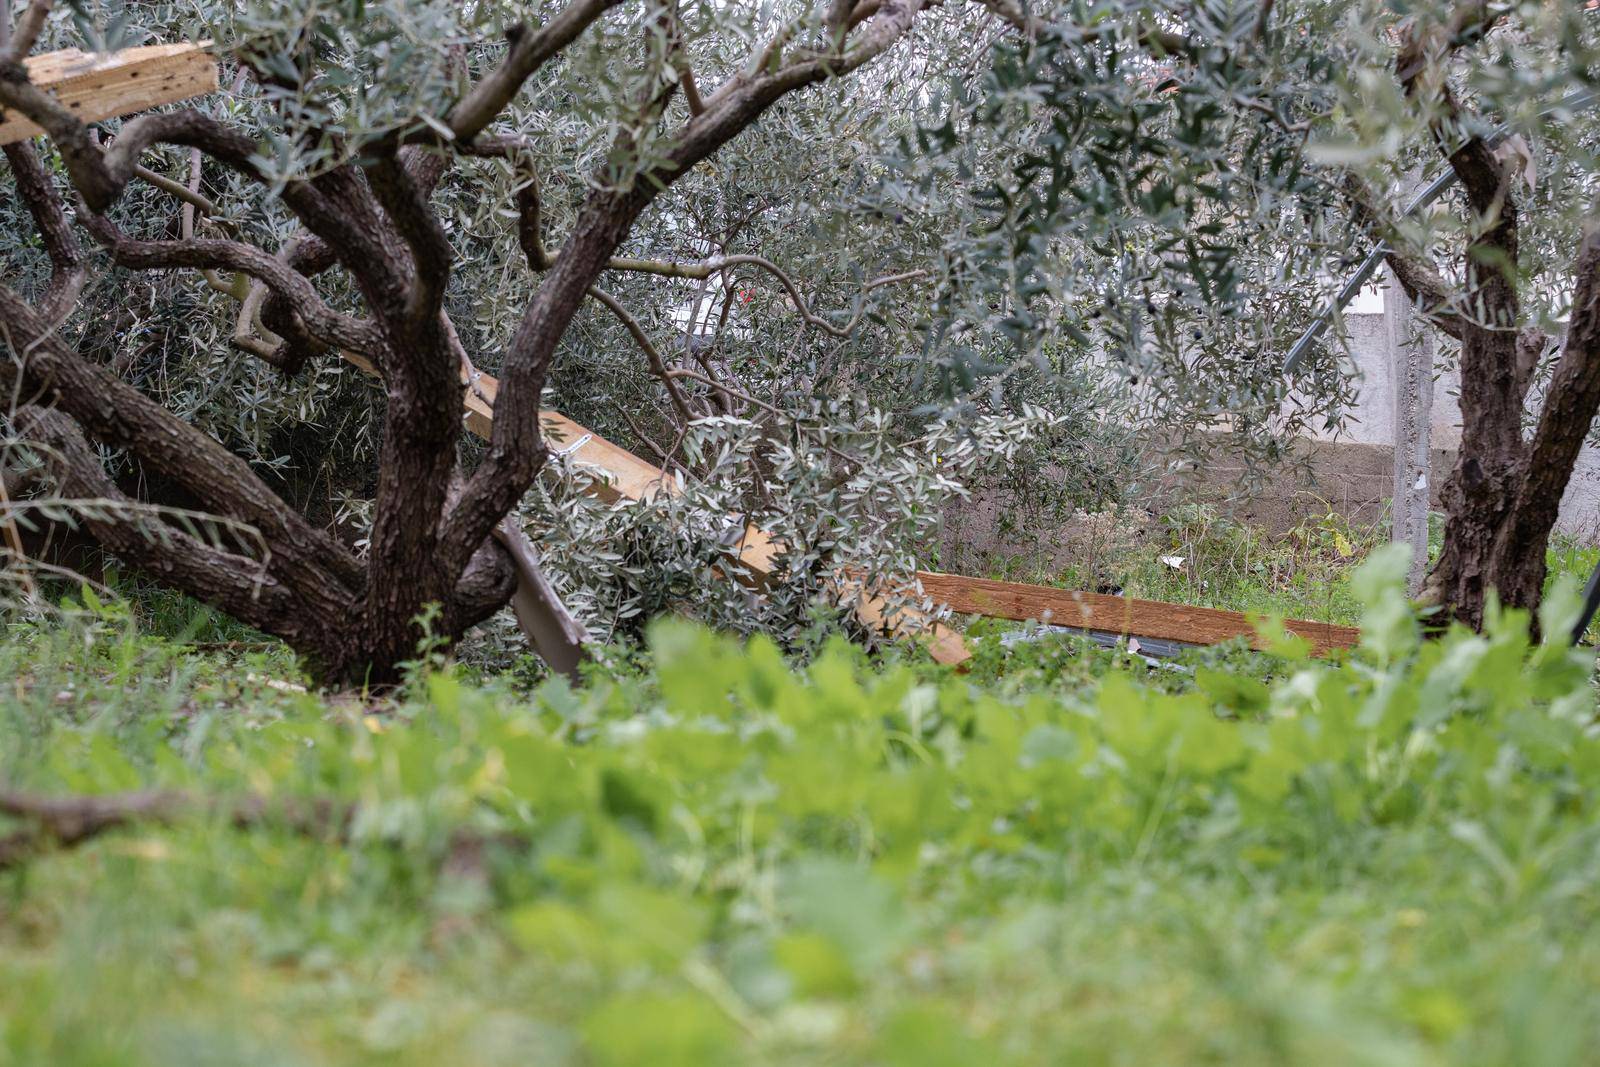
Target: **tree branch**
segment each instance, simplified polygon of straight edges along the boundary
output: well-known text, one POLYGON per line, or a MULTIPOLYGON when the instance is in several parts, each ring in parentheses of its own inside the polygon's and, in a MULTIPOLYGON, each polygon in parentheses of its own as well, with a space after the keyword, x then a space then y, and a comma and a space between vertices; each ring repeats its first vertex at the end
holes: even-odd
POLYGON ((322 301, 308 279, 288 267, 283 261, 252 245, 225 239, 195 238, 185 241, 145 241, 128 237, 104 216, 85 211, 81 219, 83 226, 111 253, 116 264, 142 270, 177 268, 208 269, 230 269, 256 278, 281 296, 314 337, 328 346, 346 348, 371 357, 381 349, 381 341, 372 324, 333 311, 322 301))
MULTIPOLYGON (((1542 544, 1555 518, 1577 457, 1600 409, 1600 220, 1587 219, 1585 236, 1574 265, 1575 285, 1565 344, 1546 387, 1543 406, 1528 451, 1527 461, 1507 534, 1510 544, 1542 544)), ((1521 360, 1536 359, 1544 346, 1543 334, 1527 330, 1519 342, 1521 360)), ((1523 382, 1531 380, 1532 366, 1517 369, 1523 382)))
POLYGON ((742 402, 756 407, 783 418, 789 418, 788 414, 778 407, 754 397, 747 392, 727 385, 710 376, 693 370, 680 368, 668 371, 668 376, 674 379, 683 378, 699 382, 717 391, 742 402))
POLYGON ((653 374, 662 382, 668 393, 674 408, 685 423, 693 421, 694 417, 666 366, 660 353, 639 324, 615 297, 597 287, 591 286, 588 290, 588 295, 607 307, 621 322, 646 355, 653 374))
POLYGON ((253 527, 263 536, 274 556, 287 565, 279 572, 304 600, 303 610, 319 612, 327 619, 340 618, 349 608, 350 596, 364 587, 364 571, 346 549, 327 535, 314 529, 260 481, 248 465, 206 434, 166 410, 108 371, 81 358, 52 333, 48 324, 10 289, 0 284, 0 333, 11 348, 11 359, 0 360, 0 387, 69 414, 88 434, 105 445, 128 449, 152 469, 182 486, 211 511, 253 527))
POLYGON ((51 322, 60 322, 70 313, 82 289, 88 271, 57 193, 31 144, 26 141, 4 145, 3 152, 12 169, 20 198, 32 216, 52 265, 52 275, 41 302, 41 313, 51 322))
POLYGON ((366 167, 369 185, 410 251, 412 281, 406 299, 405 316, 413 326, 437 317, 440 312, 454 254, 451 244, 422 191, 393 153, 383 151, 375 161, 366 167))
POLYGON ((32 0, 19 17, 14 30, 8 26, 3 29, 9 39, 0 43, 0 66, 23 59, 30 53, 45 24, 53 4, 53 0, 32 0))
POLYGON ((1447 82, 1444 64, 1455 50, 1481 39, 1508 13, 1509 8, 1494 7, 1485 0, 1466 0, 1455 7, 1446 21, 1410 22, 1405 28, 1395 62, 1396 77, 1409 97, 1425 100, 1439 111, 1429 121, 1437 143, 1459 178, 1475 211, 1485 220, 1494 218, 1505 195, 1506 168, 1496 159, 1490 146, 1478 135, 1460 139, 1461 111, 1447 82))
POLYGON ((291 595, 272 574, 269 559, 258 560, 221 551, 152 516, 139 517, 136 505, 120 492, 108 476, 75 422, 62 412, 28 406, 12 420, 25 440, 41 445, 47 469, 65 497, 88 503, 77 510, 78 518, 100 544, 134 566, 218 606, 250 625, 276 623, 279 630, 286 615, 305 634, 321 634, 321 620, 299 616, 291 595))
POLYGON ((877 14, 863 25, 858 42, 840 51, 809 57, 767 74, 735 75, 705 102, 706 110, 682 127, 662 162, 637 177, 630 189, 599 188, 591 195, 571 235, 524 314, 508 348, 489 448, 449 517, 440 547, 452 564, 464 565, 470 554, 525 491, 545 459, 545 448, 539 428, 539 405, 551 361, 580 304, 642 212, 658 194, 737 135, 788 92, 859 68, 883 53, 909 31, 925 0, 886 0, 877 14))
POLYGON ((354 806, 323 799, 271 798, 258 794, 245 794, 236 798, 206 799, 172 790, 148 790, 121 793, 51 796, 6 789, 0 789, 0 813, 28 824, 25 828, 0 839, 0 870, 17 866, 49 846, 72 847, 106 833, 143 822, 169 824, 184 818, 209 812, 221 814, 230 825, 240 829, 276 822, 306 834, 341 838, 347 835, 355 812, 354 806))
MULTIPOLYGON (((622 258, 612 258, 607 265, 608 270, 636 272, 686 279, 703 279, 742 265, 754 266, 773 275, 788 294, 796 310, 807 324, 816 327, 837 338, 845 338, 852 334, 865 314, 865 308, 859 306, 844 326, 837 326, 816 314, 808 305, 791 276, 770 260, 758 255, 737 254, 695 262, 666 261, 622 258)), ((916 270, 872 278, 861 287, 862 295, 882 287, 927 277, 927 270, 916 270)))
MULTIPOLYGON (((102 213, 119 197, 130 179, 141 172, 137 158, 157 142, 197 148, 254 181, 268 183, 256 162, 256 145, 251 138, 194 109, 144 115, 127 123, 111 147, 102 149, 92 129, 83 123, 51 95, 32 85, 22 64, 0 65, 0 104, 14 108, 45 130, 59 150, 73 185, 94 213, 102 213)), ((279 190, 282 199, 308 229, 327 240, 353 272, 371 271, 389 262, 385 251, 368 230, 353 222, 307 181, 290 181, 279 190)), ((181 197, 188 191, 153 174, 156 183, 181 197)))
POLYGON ((447 114, 445 122, 458 142, 471 142, 510 103, 527 79, 580 35, 589 25, 623 0, 575 0, 535 33, 521 22, 506 33, 511 46, 502 64, 480 81, 447 114))
POLYGON ((1357 218, 1385 248, 1385 259, 1411 302, 1436 328, 1459 341, 1462 337, 1462 316, 1458 307, 1455 287, 1448 283, 1422 252, 1402 248, 1392 223, 1381 212, 1379 198, 1362 177, 1354 172, 1346 172, 1342 189, 1357 218))

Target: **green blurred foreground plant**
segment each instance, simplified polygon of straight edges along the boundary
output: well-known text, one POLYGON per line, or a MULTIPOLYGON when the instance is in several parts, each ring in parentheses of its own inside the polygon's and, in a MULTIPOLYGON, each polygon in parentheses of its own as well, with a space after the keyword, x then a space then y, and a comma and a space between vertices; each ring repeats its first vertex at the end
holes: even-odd
MULTIPOLYGON (((27 857, 0 875, 0 1061, 22 1063, 993 1063, 1584 1063, 1600 1037, 1599 753, 1590 655, 1531 639, 1525 614, 1491 613, 1487 629, 1425 644, 1395 580, 1398 559, 1379 550, 1353 583, 1366 608, 1364 644, 1345 662, 1315 662, 1284 640, 1277 670, 1254 675, 1202 666, 1186 686, 1111 670, 1094 680, 1010 690, 910 664, 875 668, 841 642, 799 673, 763 637, 741 645, 679 623, 655 627, 648 673, 545 685, 529 698, 444 671, 416 681, 410 702, 381 715, 269 682, 270 654, 238 668, 127 632, 110 611, 89 628, 19 631, 0 647, 0 759, 8 790, 58 797, 160 787, 188 799, 184 812, 27 857), (274 816, 315 802, 346 814, 316 826, 274 816), (242 830, 229 824, 245 796, 267 812, 242 830)), ((1564 596, 1550 597, 1543 634, 1562 634, 1564 596)))

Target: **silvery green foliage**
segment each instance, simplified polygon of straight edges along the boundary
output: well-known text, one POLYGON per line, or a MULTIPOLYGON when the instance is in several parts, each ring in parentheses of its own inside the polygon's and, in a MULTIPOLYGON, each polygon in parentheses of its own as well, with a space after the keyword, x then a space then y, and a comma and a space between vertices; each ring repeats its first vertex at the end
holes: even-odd
MULTIPOLYGON (((840 406, 818 407, 798 423, 776 426, 728 417, 702 419, 691 425, 684 447, 700 473, 644 501, 602 502, 588 491, 594 473, 558 455, 524 506, 522 517, 563 600, 595 637, 608 644, 636 642, 648 621, 661 613, 680 614, 738 634, 768 633, 791 651, 808 652, 828 633, 843 628, 872 643, 885 637, 860 626, 841 591, 842 579, 863 578, 867 590, 885 597, 891 621, 905 611, 931 609, 914 587, 914 572, 927 565, 945 503, 967 493, 963 482, 1012 463, 1036 442, 1061 428, 1061 418, 1033 407, 1016 416, 982 416, 968 423, 940 422, 909 443, 902 442, 889 415, 876 411, 854 416, 840 406), (764 531, 787 549, 760 596, 731 577, 741 571, 733 556, 748 527, 764 531)), ((515 647, 509 618, 500 619, 474 654, 501 655, 515 647)))
MULTIPOLYGON (((625 255, 686 260, 757 252, 790 272, 814 313, 836 325, 859 322, 848 338, 807 327, 775 279, 751 268, 705 283, 612 272, 602 283, 633 313, 676 367, 711 367, 720 380, 798 416, 843 397, 902 415, 894 436, 913 440, 954 394, 938 372, 945 340, 940 294, 957 281, 943 277, 942 244, 965 200, 958 188, 911 210, 885 201, 885 151, 914 129, 914 113, 940 70, 983 71, 999 25, 978 8, 954 7, 863 77, 820 86, 782 103, 710 162, 681 180, 634 229, 625 255), (686 335, 681 319, 691 306, 713 321, 727 303, 732 308, 714 343, 686 335), (869 279, 926 270, 911 282, 863 291, 869 279)), ((190 4, 84 3, 54 21, 47 47, 206 38, 222 42, 224 92, 197 102, 259 138, 263 158, 280 174, 313 173, 387 131, 428 127, 461 86, 499 60, 498 31, 531 13, 523 4, 343 0, 205 0, 190 4)), ((292 381, 229 346, 238 305, 181 273, 154 277, 101 267, 89 343, 163 401, 283 480, 292 496, 362 537, 360 510, 343 503, 370 492, 381 391, 361 373, 333 359, 315 362, 292 381)), ((558 249, 592 183, 630 180, 610 166, 604 150, 635 109, 638 87, 662 70, 648 5, 628 4, 609 14, 531 81, 495 129, 524 135, 535 153, 548 246, 558 249)), ((1132 480, 1131 422, 1116 417, 1130 399, 1080 349, 1051 341, 1048 366, 1020 368, 964 406, 967 413, 1013 411, 1042 402, 1062 418, 1047 447, 1039 439, 1004 472, 1017 501, 1034 512, 1100 504, 1132 480)), ((493 373, 537 278, 516 241, 512 194, 527 176, 503 160, 465 160, 445 177, 434 200, 457 249, 448 308, 477 366, 493 373)), ((548 403, 649 459, 676 436, 664 394, 629 335, 606 310, 591 304, 568 332, 552 375, 548 403)), ((808 4, 684 3, 685 47, 696 70, 712 84, 759 38, 808 4)), ((222 211, 201 229, 277 247, 294 235, 285 212, 221 167, 206 165, 202 187, 222 211)), ((118 221, 137 236, 174 235, 180 207, 167 195, 136 182, 118 210, 118 221)), ((191 178, 185 152, 149 152, 145 164, 180 182, 191 178)), ((718 404, 703 386, 685 382, 698 414, 755 414, 750 406, 718 404)), ((319 290, 346 310, 356 309, 339 271, 318 278, 319 290)), ((546 18, 562 5, 547 2, 536 13, 546 18)), ((8 233, 32 234, 24 218, 8 233)))
MULTIPOLYGON (((1450 87, 1461 107, 1460 135, 1478 134, 1499 142, 1497 150, 1516 172, 1511 189, 1517 207, 1518 289, 1525 321, 1559 338, 1570 312, 1573 262, 1600 192, 1600 52, 1600 12, 1582 4, 1527 2, 1495 7, 1501 16, 1486 37, 1454 51, 1448 63, 1450 87)), ((1361 176, 1370 187, 1403 251, 1430 261, 1450 286, 1463 286, 1463 253, 1475 227, 1458 186, 1448 191, 1435 205, 1407 219, 1393 216, 1430 178, 1446 170, 1430 126, 1440 118, 1434 96, 1420 102, 1404 93, 1393 72, 1394 38, 1407 19, 1443 20, 1450 6, 1436 0, 1396 9, 1376 0, 1364 0, 1350 6, 1339 28, 1346 62, 1328 116, 1307 145, 1310 157, 1320 166, 1343 168, 1361 176)), ((1455 355, 1456 342, 1436 331, 1437 361, 1447 366, 1455 355)), ((1534 382, 1530 410, 1537 409, 1542 382, 1555 360, 1547 358, 1534 382)))
POLYGON ((1337 23, 1339 4, 1293 4, 1274 13, 1278 29, 1257 40, 1258 3, 1229 0, 1177 4, 1156 0, 1095 0, 1033 7, 1042 22, 1038 34, 1001 38, 978 77, 944 76, 920 112, 916 137, 904 139, 882 193, 908 211, 945 204, 950 222, 942 246, 944 269, 931 360, 957 395, 981 397, 1020 364, 1052 376, 1080 361, 1106 367, 1129 387, 1142 425, 1186 436, 1197 429, 1233 428, 1263 456, 1276 456, 1282 439, 1339 416, 1350 396, 1336 349, 1326 353, 1292 383, 1281 375, 1281 356, 1339 280, 1343 263, 1363 253, 1340 209, 1331 174, 1310 166, 1302 151, 1308 123, 1323 114, 1334 90, 1336 44, 1321 32, 1337 23), (1199 43, 1182 53, 1150 40, 1162 33, 1199 43))

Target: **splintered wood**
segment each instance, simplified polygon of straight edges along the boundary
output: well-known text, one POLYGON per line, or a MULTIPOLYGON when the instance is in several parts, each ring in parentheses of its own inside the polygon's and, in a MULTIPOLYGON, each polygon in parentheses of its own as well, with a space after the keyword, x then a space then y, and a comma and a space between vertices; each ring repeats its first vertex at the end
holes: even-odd
MULTIPOLYGON (((130 114, 215 91, 218 85, 215 59, 199 44, 185 43, 131 48, 112 53, 92 54, 72 49, 33 56, 23 61, 32 84, 53 95, 81 121, 94 122, 130 114)), ((0 110, 0 145, 42 135, 42 129, 17 113, 0 110)))

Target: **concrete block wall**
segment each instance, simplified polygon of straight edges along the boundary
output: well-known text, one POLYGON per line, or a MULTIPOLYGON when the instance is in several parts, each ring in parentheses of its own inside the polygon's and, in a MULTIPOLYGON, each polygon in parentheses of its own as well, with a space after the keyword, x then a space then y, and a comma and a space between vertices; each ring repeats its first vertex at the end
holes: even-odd
MULTIPOLYGON (((1389 353, 1381 299, 1373 299, 1374 289, 1363 293, 1347 312, 1345 321, 1350 340, 1350 352, 1359 376, 1357 403, 1338 429, 1317 434, 1318 439, 1368 445, 1387 450, 1393 447, 1396 375, 1389 353)), ((1455 365, 1436 365, 1429 438, 1436 461, 1430 480, 1435 492, 1449 473, 1460 444, 1459 373, 1455 365)), ((1600 450, 1587 445, 1580 455, 1573 478, 1564 497, 1557 530, 1590 541, 1600 541, 1600 450)), ((1333 490, 1341 496, 1364 495, 1355 485, 1345 484, 1336 464, 1323 471, 1333 490)), ((1349 479, 1360 479, 1364 473, 1352 468, 1349 479)), ((1374 482, 1374 488, 1386 497, 1390 491, 1374 482)))

